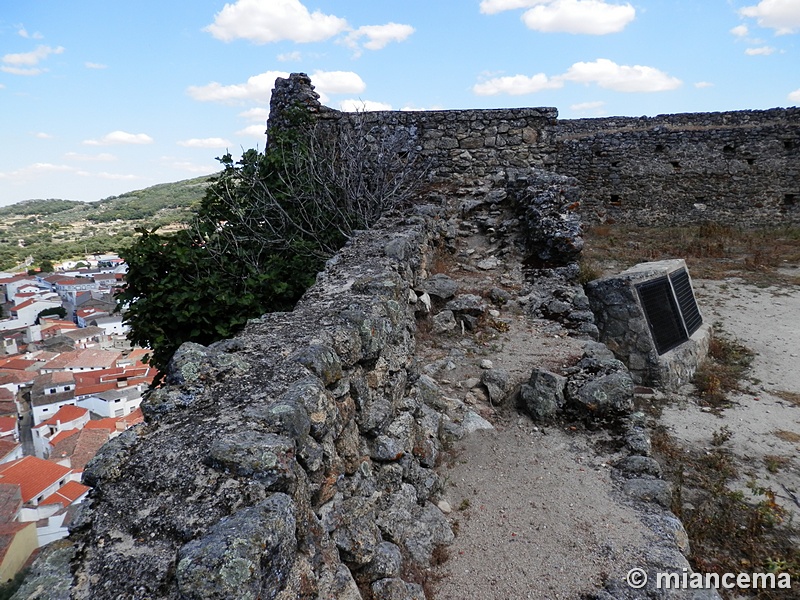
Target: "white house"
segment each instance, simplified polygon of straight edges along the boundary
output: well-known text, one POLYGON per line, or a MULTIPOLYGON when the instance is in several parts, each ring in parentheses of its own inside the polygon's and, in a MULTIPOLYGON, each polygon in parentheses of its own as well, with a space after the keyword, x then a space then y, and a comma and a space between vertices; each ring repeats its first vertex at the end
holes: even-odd
POLYGON ((90 421, 90 414, 88 409, 70 405, 64 405, 53 416, 33 427, 32 432, 35 456, 42 458, 48 458, 52 449, 51 442, 55 436, 62 432, 83 428, 90 421))
POLYGON ((79 399, 77 402, 78 407, 86 408, 95 414, 104 417, 123 417, 129 415, 140 406, 142 399, 142 385, 136 385, 128 387, 111 389, 79 399))
POLYGON ((10 319, 4 321, 0 321, 0 330, 18 329, 27 327, 34 324, 39 313, 45 310, 55 308, 61 308, 61 301, 48 299, 30 299, 10 309, 10 319))
POLYGON ((31 390, 30 400, 34 426, 39 424, 53 416, 65 405, 75 405, 75 383, 74 376, 69 372, 53 372, 39 375, 35 380, 31 390))

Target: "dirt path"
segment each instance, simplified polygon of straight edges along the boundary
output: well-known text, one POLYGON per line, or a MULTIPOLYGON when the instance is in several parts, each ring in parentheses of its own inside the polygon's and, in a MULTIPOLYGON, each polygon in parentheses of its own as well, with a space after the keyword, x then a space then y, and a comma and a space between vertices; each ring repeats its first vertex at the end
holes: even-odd
POLYGON ((474 227, 464 226, 455 242, 456 254, 436 269, 458 283, 458 294, 473 294, 486 299, 491 315, 475 330, 426 331, 418 340, 418 356, 424 373, 434 378, 447 396, 463 403, 493 424, 495 429, 476 432, 455 445, 440 472, 445 479, 443 505, 457 534, 446 561, 438 568, 434 599, 439 600, 534 598, 573 600, 601 590, 608 579, 622 580, 629 569, 643 565, 648 551, 661 542, 619 491, 612 477, 612 464, 628 454, 613 434, 565 425, 537 426, 508 400, 501 407, 491 401, 479 380, 488 369, 506 372, 512 390, 527 381, 534 366, 558 372, 577 361, 586 342, 569 336, 568 331, 556 322, 531 317, 525 296, 530 290, 513 247, 494 233, 504 217, 497 208, 473 215, 474 227), (495 286, 511 294, 507 301, 492 303, 487 299, 495 286))

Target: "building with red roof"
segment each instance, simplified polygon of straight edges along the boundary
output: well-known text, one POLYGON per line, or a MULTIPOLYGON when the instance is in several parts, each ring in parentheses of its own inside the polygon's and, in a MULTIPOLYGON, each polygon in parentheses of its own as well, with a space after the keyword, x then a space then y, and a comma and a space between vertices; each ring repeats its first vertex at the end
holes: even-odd
POLYGON ((56 504, 60 504, 64 507, 74 503, 79 503, 85 499, 91 488, 75 481, 68 481, 65 485, 42 501, 40 505, 56 504))
POLYGON ((53 462, 30 456, 24 456, 23 458, 4 464, 0 465, 0 483, 13 484, 19 485, 23 503, 29 505, 36 506, 47 497, 54 493, 68 482, 73 470, 53 462))
POLYGON ((0 582, 4 583, 12 579, 21 570, 38 547, 38 540, 36 522, 7 522, 0 524, 0 582))
POLYGON ((64 405, 55 414, 32 428, 32 433, 35 455, 40 458, 47 458, 51 453, 53 437, 65 431, 82 429, 90 420, 91 415, 87 409, 72 405, 64 405))
POLYGON ((122 353, 118 351, 106 350, 102 350, 94 348, 88 348, 69 352, 65 352, 49 362, 42 369, 42 373, 48 373, 56 371, 65 371, 78 372, 99 370, 112 368, 117 366, 117 361, 121 358, 122 353))
POLYGON ((0 418, 0 439, 12 439, 15 441, 19 441, 19 427, 18 418, 15 416, 4 416, 0 418))
POLYGON ((17 440, 6 438, 0 438, 0 464, 4 464, 19 459, 23 457, 23 451, 22 444, 17 440))

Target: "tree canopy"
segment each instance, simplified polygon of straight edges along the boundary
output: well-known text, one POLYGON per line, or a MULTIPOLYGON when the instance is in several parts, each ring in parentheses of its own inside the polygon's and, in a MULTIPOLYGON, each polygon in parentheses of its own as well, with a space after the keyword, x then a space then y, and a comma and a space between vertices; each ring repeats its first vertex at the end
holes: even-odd
MULTIPOLYGON (((406 152, 379 153, 357 148, 325 132, 300 108, 291 114, 291 127, 270 133, 270 143, 264 152, 248 149, 237 162, 228 154, 218 159, 224 170, 213 180, 190 227, 176 233, 162 234, 155 228, 138 230, 140 236, 122 255, 129 267, 124 291, 118 297, 118 310, 123 310, 130 329, 129 338, 136 344, 151 348, 150 362, 163 372, 174 351, 185 341, 207 344, 234 335, 249 319, 271 311, 290 310, 314 279, 326 260, 357 230, 371 226, 385 210, 410 193, 425 171, 408 168, 414 158, 406 152), (398 163, 392 168, 370 162, 369 156, 391 155, 398 163), (413 180, 406 175, 416 173, 413 180)), ((360 132, 350 140, 361 140, 360 132)), ((396 143, 391 137, 385 143, 396 143)))

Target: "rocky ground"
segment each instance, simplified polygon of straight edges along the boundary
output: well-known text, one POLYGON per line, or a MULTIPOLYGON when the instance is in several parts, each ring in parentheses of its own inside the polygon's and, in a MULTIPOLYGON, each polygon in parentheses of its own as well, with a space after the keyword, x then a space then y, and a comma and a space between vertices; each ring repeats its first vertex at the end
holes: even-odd
MULTIPOLYGON (((630 568, 681 567, 675 549, 687 550, 687 541, 681 525, 669 521, 669 486, 634 492, 625 466, 633 450, 625 441, 625 423, 597 427, 576 419, 536 424, 519 405, 518 392, 536 367, 564 373, 581 358, 587 336, 576 335, 576 326, 545 307, 539 311, 535 273, 524 270, 501 226, 507 216, 499 207, 484 206, 463 222, 451 256, 441 258, 439 281, 455 284, 455 297, 470 293, 488 304, 488 318, 472 324, 447 313, 446 298, 433 297, 432 315, 422 320, 418 350, 423 369, 451 398, 472 408, 492 425, 453 445, 440 471, 446 482, 440 503, 456 533, 455 541, 443 556, 428 589, 437 600, 454 600, 472 596, 484 598, 650 598, 625 586, 624 578, 630 568)), ((796 353, 800 347, 800 329, 791 326, 800 314, 800 294, 795 290, 758 288, 733 281, 696 281, 698 300, 707 321, 715 322, 757 352, 749 392, 735 397, 732 408, 713 414, 693 399, 691 385, 678 394, 637 396, 638 406, 658 403, 662 423, 678 442, 693 447, 709 446, 714 431, 726 426, 733 430, 732 449, 750 476, 778 491, 781 505, 798 510, 798 467, 795 457, 800 439, 800 407, 794 394, 800 387, 796 353), (772 467, 777 456, 781 469, 772 467)), ((643 477, 660 484, 658 466, 643 477)))

